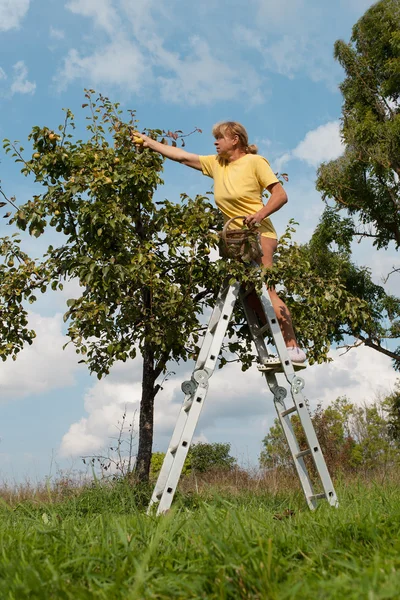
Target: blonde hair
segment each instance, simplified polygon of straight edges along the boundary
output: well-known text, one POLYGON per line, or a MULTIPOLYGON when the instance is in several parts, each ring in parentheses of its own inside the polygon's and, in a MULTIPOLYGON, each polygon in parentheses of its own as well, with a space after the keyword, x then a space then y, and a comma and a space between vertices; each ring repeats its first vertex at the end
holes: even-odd
POLYGON ((231 121, 221 122, 214 125, 212 130, 212 134, 215 138, 219 136, 224 136, 228 133, 231 137, 238 135, 240 147, 244 150, 246 154, 257 154, 258 150, 257 146, 253 144, 249 145, 248 139, 248 135, 246 129, 240 123, 231 121))

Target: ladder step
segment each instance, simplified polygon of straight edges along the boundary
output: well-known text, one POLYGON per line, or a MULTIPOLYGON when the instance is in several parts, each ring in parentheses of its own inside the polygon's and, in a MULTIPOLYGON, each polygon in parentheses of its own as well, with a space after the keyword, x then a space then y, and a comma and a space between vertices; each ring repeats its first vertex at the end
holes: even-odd
POLYGON ((264 337, 264 335, 266 332, 270 332, 270 328, 268 324, 265 324, 265 325, 257 329, 255 335, 258 337, 264 337))
POLYGON ((308 497, 311 499, 321 499, 326 498, 326 494, 324 493, 317 493, 319 494, 314 494, 308 497))
POLYGON ((281 416, 284 417, 296 411, 297 410, 296 406, 294 406, 290 408, 285 410, 280 413, 281 416))
MULTIPOLYGON (((257 365, 257 369, 261 372, 284 372, 283 366, 282 363, 274 363, 270 364, 266 363, 268 364, 259 364, 257 365)), ((291 364, 295 372, 306 368, 308 366, 304 363, 298 363, 292 362, 291 364)))
POLYGON ((310 449, 306 449, 306 450, 300 452, 295 455, 296 458, 300 458, 307 455, 311 454, 311 450, 310 449))
POLYGON ((218 323, 219 321, 217 320, 209 329, 209 333, 211 334, 215 333, 216 327, 217 329, 218 323))

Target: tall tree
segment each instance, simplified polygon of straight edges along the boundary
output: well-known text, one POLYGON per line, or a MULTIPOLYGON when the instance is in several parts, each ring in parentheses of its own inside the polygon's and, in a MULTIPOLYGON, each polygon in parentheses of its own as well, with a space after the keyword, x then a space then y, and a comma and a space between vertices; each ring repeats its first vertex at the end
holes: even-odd
POLYGON ((346 150, 342 157, 321 166, 318 172, 317 187, 325 197, 333 200, 336 207, 355 217, 361 225, 354 227, 354 234, 371 237, 376 248, 386 248, 392 241, 397 249, 400 245, 400 50, 400 5, 398 0, 382 0, 372 6, 354 26, 350 43, 340 40, 335 43, 335 57, 345 70, 346 76, 340 87, 344 100, 342 110, 342 135, 346 150))
MULTIPOLYGON (((206 296, 213 293, 217 267, 209 259, 209 249, 215 242, 211 232, 216 214, 207 198, 197 197, 194 201, 183 195, 181 203, 154 202, 153 193, 161 181, 162 160, 159 154, 138 150, 131 140, 131 130, 138 125, 133 112, 128 123, 122 123, 118 106, 101 97, 95 102, 92 92, 88 92, 85 106, 90 112, 88 127, 90 138, 86 141, 73 139, 74 116, 67 110, 64 124, 56 132, 46 127, 34 127, 29 137, 33 146, 32 158, 25 161, 22 148, 5 140, 5 148, 20 162, 24 175, 33 175, 44 191, 16 209, 9 222, 39 238, 47 228, 55 229, 57 244, 49 246, 43 261, 35 263, 22 253, 16 240, 5 239, 1 248, 6 259, 0 274, 1 291, 8 311, 1 322, 6 333, 2 343, 3 357, 18 351, 24 341, 30 342, 35 334, 28 329, 23 300, 35 301, 35 290, 61 287, 64 280, 77 279, 82 287, 81 296, 67 301, 68 336, 91 371, 101 376, 107 374, 115 361, 133 358, 140 352, 143 359, 142 391, 136 471, 139 478, 145 481, 149 471, 152 445, 154 399, 159 389, 157 378, 165 371, 168 360, 187 359, 197 339, 196 332, 200 327, 198 316, 203 312, 206 296)), ((162 131, 152 131, 150 135, 159 135, 162 131)))
MULTIPOLYGON (((335 57, 345 70, 346 76, 340 87, 343 97, 341 134, 345 145, 344 154, 336 160, 321 165, 318 171, 317 188, 329 204, 322 219, 323 227, 334 222, 335 232, 331 227, 331 240, 342 246, 355 238, 369 237, 377 249, 386 249, 392 243, 397 250, 400 245, 400 7, 398 0, 381 0, 372 6, 354 26, 350 42, 337 41, 335 45, 335 57), (338 213, 345 213, 341 219, 338 213)), ((376 314, 381 313, 380 325, 359 332, 357 338, 368 346, 393 358, 395 368, 400 369, 400 344, 396 349, 392 342, 388 345, 385 341, 400 339, 400 299, 385 294, 381 286, 365 285, 353 271, 348 273, 346 284, 356 293, 355 286, 361 293, 361 297, 374 295, 376 314)), ((399 273, 400 267, 395 266, 393 271, 399 273)))

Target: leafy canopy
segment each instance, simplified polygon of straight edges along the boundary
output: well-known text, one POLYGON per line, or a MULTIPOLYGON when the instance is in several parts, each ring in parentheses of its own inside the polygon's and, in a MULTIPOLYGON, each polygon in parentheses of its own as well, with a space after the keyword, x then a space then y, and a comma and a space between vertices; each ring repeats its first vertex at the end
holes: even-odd
POLYGON ((400 6, 398 0, 382 0, 372 6, 354 26, 350 43, 340 40, 335 43, 335 57, 345 70, 346 76, 340 87, 343 95, 342 120, 342 133, 345 149, 343 156, 320 167, 317 180, 317 188, 325 198, 333 200, 335 207, 354 217, 353 234, 371 237, 376 248, 386 248, 393 241, 397 249, 400 245, 400 79, 400 6))

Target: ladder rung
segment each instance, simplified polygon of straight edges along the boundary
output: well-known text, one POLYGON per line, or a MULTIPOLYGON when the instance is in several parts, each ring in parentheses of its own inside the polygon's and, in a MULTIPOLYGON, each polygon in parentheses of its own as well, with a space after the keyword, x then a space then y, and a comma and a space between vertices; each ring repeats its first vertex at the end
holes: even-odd
POLYGON ((306 450, 300 452, 295 455, 297 459, 307 455, 311 454, 311 450, 310 449, 306 449, 306 450))
POLYGON ((297 410, 296 406, 294 406, 290 408, 285 410, 280 413, 281 416, 284 417, 296 411, 297 410))
POLYGON ((326 494, 324 493, 317 493, 319 494, 314 494, 308 497, 311 499, 321 499, 326 498, 326 494))
POLYGON ((190 399, 184 402, 182 406, 182 409, 186 412, 188 412, 190 409, 193 403, 193 398, 190 398, 190 399))
POLYGON ((265 332, 269 332, 270 330, 270 328, 268 324, 265 325, 261 327, 256 330, 255 335, 258 337, 264 337, 265 332))
POLYGON ((215 331, 218 325, 219 321, 220 320, 216 320, 216 321, 209 329, 209 334, 211 334, 215 333, 215 331))

